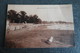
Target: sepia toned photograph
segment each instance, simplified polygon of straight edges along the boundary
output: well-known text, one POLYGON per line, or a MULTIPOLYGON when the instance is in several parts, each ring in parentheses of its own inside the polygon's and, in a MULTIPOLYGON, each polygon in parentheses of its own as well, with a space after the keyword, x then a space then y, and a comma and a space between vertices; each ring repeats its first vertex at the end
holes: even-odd
POLYGON ((73 16, 73 12, 72 8, 73 9, 71 4, 61 5, 21 5, 9 4, 7 8, 6 27, 5 42, 5 48, 47 48, 62 47, 73 47, 74 45, 74 25, 73 16))

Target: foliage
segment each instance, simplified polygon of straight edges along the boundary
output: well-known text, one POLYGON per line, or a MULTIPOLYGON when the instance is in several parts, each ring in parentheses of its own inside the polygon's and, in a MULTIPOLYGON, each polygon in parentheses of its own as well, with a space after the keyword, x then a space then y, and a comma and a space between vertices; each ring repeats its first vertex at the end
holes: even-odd
POLYGON ((37 24, 42 22, 40 18, 38 18, 38 15, 30 15, 29 17, 25 11, 16 12, 18 11, 13 10, 9 10, 8 12, 8 16, 7 14, 9 20, 10 20, 11 23, 33 23, 37 24))

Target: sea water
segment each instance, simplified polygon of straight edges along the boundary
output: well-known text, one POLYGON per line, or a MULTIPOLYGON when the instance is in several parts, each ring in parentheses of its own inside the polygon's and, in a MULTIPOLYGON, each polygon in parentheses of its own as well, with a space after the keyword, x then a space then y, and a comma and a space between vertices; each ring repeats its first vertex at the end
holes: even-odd
POLYGON ((74 24, 51 24, 53 25, 49 25, 48 24, 47 29, 52 29, 63 30, 74 30, 74 24))

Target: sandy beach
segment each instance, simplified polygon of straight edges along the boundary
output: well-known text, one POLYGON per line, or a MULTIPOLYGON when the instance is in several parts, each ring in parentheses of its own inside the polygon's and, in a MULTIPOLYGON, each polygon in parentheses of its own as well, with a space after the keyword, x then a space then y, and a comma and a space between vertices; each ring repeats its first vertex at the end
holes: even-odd
MULTIPOLYGON (((38 27, 40 29, 27 30, 27 28, 22 28, 24 29, 13 31, 11 29, 9 33, 6 33, 6 37, 5 46, 8 48, 42 48, 55 47, 72 47, 73 45, 73 37, 74 31, 72 30, 54 30, 56 29, 52 30, 54 29, 50 30, 52 29, 47 29, 45 30, 41 29, 38 27), (45 41, 49 38, 52 37, 50 36, 54 37, 53 42, 49 44, 48 45, 45 41)), ((44 27, 43 26, 43 28, 44 28, 44 27)))

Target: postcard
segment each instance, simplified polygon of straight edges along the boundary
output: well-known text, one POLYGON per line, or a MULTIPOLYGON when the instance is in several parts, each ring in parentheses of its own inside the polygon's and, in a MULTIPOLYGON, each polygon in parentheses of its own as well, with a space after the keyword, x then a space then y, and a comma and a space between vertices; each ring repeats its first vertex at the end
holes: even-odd
POLYGON ((7 10, 7 14, 6 27, 5 46, 7 48, 47 48, 62 47, 73 47, 74 45, 74 27, 73 14, 72 5, 70 4, 54 5, 23 5, 9 4, 7 10))

